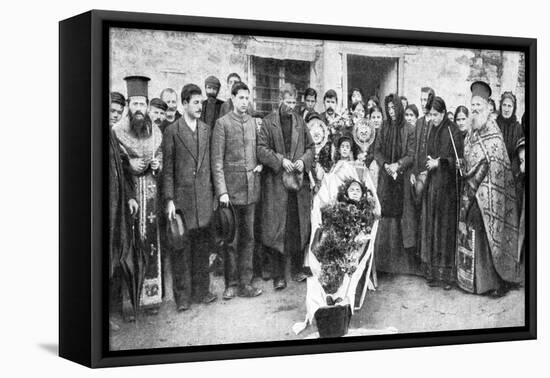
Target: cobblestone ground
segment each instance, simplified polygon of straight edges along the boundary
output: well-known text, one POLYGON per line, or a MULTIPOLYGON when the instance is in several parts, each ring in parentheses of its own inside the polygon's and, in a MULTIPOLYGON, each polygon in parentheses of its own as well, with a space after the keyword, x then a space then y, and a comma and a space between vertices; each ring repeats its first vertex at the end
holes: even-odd
MULTIPOLYGON (((182 313, 176 313, 174 301, 164 302, 158 315, 139 315, 137 323, 125 324, 118 315, 112 318, 120 328, 111 332, 111 346, 113 350, 150 348, 299 339, 316 336, 316 325, 310 326, 299 335, 295 335, 291 328, 293 324, 304 320, 306 284, 290 282, 286 290, 278 292, 273 291, 272 282, 259 280, 254 283, 264 291, 261 296, 254 298, 236 298, 229 301, 220 300, 224 281, 218 277, 212 277, 212 289, 219 297, 218 301, 208 305, 199 304, 182 313)), ((429 288, 421 277, 403 276, 379 276, 377 291, 368 293, 362 309, 354 314, 349 329, 383 329, 387 327, 395 327, 399 333, 464 329, 520 326, 524 325, 525 305, 523 288, 508 292, 506 296, 498 299, 469 294, 457 289, 446 291, 440 288, 429 288)))

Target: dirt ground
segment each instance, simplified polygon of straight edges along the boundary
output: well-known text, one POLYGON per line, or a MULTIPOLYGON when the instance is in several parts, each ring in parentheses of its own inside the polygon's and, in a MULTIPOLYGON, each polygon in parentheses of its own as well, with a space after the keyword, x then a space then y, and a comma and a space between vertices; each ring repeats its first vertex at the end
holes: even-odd
MULTIPOLYGON (((255 298, 236 298, 229 301, 222 300, 223 278, 212 276, 212 291, 220 296, 217 301, 209 305, 195 304, 188 312, 176 313, 174 301, 169 300, 164 303, 157 315, 140 315, 136 323, 124 324, 118 315, 112 318, 120 328, 111 332, 111 350, 134 349, 249 342, 300 339, 317 336, 315 323, 296 336, 291 329, 296 322, 303 321, 306 313, 305 304, 306 284, 291 282, 285 290, 277 292, 273 290, 271 281, 256 280, 255 284, 263 290, 263 294, 255 298)), ((402 275, 398 276, 387 275, 379 277, 377 291, 368 292, 362 308, 352 316, 350 330, 396 328, 399 333, 518 326, 524 325, 524 288, 509 291, 503 298, 495 299, 485 296, 468 294, 457 288, 447 291, 440 288, 428 287, 422 278, 402 275)))

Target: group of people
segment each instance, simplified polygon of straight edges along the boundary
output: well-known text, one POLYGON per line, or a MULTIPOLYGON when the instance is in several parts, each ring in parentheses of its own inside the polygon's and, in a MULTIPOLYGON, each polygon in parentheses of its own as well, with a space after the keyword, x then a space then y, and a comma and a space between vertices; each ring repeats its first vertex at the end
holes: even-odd
POLYGON ((343 160, 370 174, 380 203, 380 220, 374 248, 377 272, 416 274, 425 277, 429 285, 450 289, 456 285, 469 292, 502 296, 509 287, 521 281, 523 252, 523 174, 525 170, 523 127, 516 119, 516 97, 510 92, 503 93, 497 117, 492 117, 489 108, 491 89, 484 81, 472 84, 471 107, 458 106, 451 120, 445 101, 427 86, 420 92, 421 118, 418 107, 394 93, 385 97, 383 107, 376 96, 364 98, 361 89, 352 89, 349 110, 338 111, 338 95, 332 88, 324 92, 322 113, 317 113, 317 91, 308 87, 299 106, 296 88, 290 84, 282 85, 278 109, 262 117, 252 106, 251 90, 235 72, 226 78, 231 95, 225 102, 217 98, 222 84, 214 75, 205 79, 204 92, 197 84, 184 84, 180 94, 182 113, 177 109, 177 92, 167 87, 158 98, 149 99, 147 76, 126 76, 127 97, 113 91, 110 96, 109 171, 110 232, 109 237, 112 298, 126 321, 133 321, 138 307, 155 314, 163 299, 163 253, 170 256, 176 311, 185 311, 194 303, 212 303, 219 295, 210 291, 210 269, 213 255, 221 258, 225 287, 221 298, 255 297, 263 293, 252 281, 258 275, 273 281, 274 290, 284 290, 289 276, 301 283, 310 273, 305 256, 310 242, 312 204, 324 178, 343 160), (229 207, 235 219, 234 237, 224 243, 216 243, 215 212, 229 207), (167 243, 166 229, 179 218, 186 232, 181 243, 167 243))

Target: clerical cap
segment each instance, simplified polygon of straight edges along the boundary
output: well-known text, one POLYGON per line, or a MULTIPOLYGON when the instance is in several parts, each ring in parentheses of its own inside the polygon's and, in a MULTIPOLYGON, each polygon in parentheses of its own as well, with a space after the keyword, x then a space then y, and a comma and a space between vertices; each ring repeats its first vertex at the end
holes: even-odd
POLYGON ((219 90, 221 86, 219 79, 214 76, 210 76, 206 78, 205 82, 205 86, 209 85, 210 86, 215 87, 219 90))
POLYGON ((150 106, 158 108, 164 111, 167 111, 168 107, 168 105, 162 100, 158 98, 153 98, 150 102, 150 106))
POLYGON ((126 101, 124 97, 121 93, 117 92, 111 92, 110 95, 111 103, 115 103, 120 105, 123 107, 127 106, 126 105, 126 101))
POLYGON ((129 98, 135 96, 141 96, 148 97, 148 82, 150 78, 143 76, 128 76, 124 78, 127 85, 127 97, 129 98))
POLYGON ((482 81, 477 81, 473 83, 472 82, 471 87, 472 97, 479 96, 487 100, 491 97, 492 91, 490 87, 486 82, 482 81))

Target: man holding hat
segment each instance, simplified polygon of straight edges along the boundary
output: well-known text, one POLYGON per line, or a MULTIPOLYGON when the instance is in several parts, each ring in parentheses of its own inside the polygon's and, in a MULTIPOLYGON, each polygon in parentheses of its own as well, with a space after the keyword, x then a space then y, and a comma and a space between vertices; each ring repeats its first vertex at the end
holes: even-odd
POLYGON ((523 272, 518 251, 518 240, 519 220, 514 182, 510 161, 502 135, 497 125, 490 116, 488 101, 491 95, 491 89, 488 84, 482 81, 476 81, 471 86, 472 127, 464 140, 464 151, 463 184, 459 220, 457 269, 458 283, 461 288, 470 292, 480 294, 488 292, 493 298, 504 295, 509 284, 522 281, 523 272))
POLYGON ((216 197, 222 207, 233 206, 235 214, 236 236, 225 249, 225 290, 223 294, 223 299, 231 299, 237 295, 244 297, 254 297, 259 295, 263 292, 252 285, 253 269, 255 205, 260 196, 260 174, 262 167, 256 160, 256 126, 252 117, 247 113, 250 91, 246 84, 239 82, 232 86, 232 101, 234 105, 234 110, 216 121, 211 144, 212 151, 211 164, 216 197))
POLYGON ((182 216, 185 227, 185 240, 181 249, 173 249, 171 255, 174 296, 178 312, 188 310, 192 301, 210 304, 218 298, 210 292, 209 255, 211 244, 211 234, 210 230, 213 213, 213 189, 210 165, 210 148, 211 128, 200 120, 202 109, 202 91, 196 84, 187 84, 182 88, 181 97, 184 111, 182 117, 167 127, 163 139, 164 171, 162 176, 163 190, 168 221, 174 220, 177 212, 182 216))
POLYGON ((144 255, 148 256, 140 303, 148 312, 153 314, 157 313, 162 301, 161 250, 158 221, 158 188, 157 181, 161 170, 162 158, 161 144, 162 140, 162 134, 159 128, 152 120, 149 114, 154 113, 148 110, 148 77, 140 76, 126 76, 128 103, 128 115, 113 127, 115 133, 124 152, 124 159, 127 163, 127 168, 132 176, 140 209, 139 216, 135 222, 136 233, 139 237, 139 245, 144 255))
POLYGON ((262 236, 263 244, 271 250, 273 283, 277 291, 286 288, 285 266, 287 262, 293 261, 294 279, 300 281, 305 279, 303 265, 304 249, 309 241, 310 227, 311 197, 309 175, 314 159, 314 143, 302 117, 293 111, 296 101, 296 89, 287 83, 280 91, 281 102, 278 110, 265 117, 257 139, 257 156, 260 163, 264 165, 262 209, 263 213, 262 236))
POLYGON ((221 85, 219 79, 214 76, 209 76, 205 81, 205 91, 207 99, 202 102, 202 107, 201 120, 212 128, 214 128, 216 122, 219 117, 221 107, 224 102, 217 98, 221 85))

